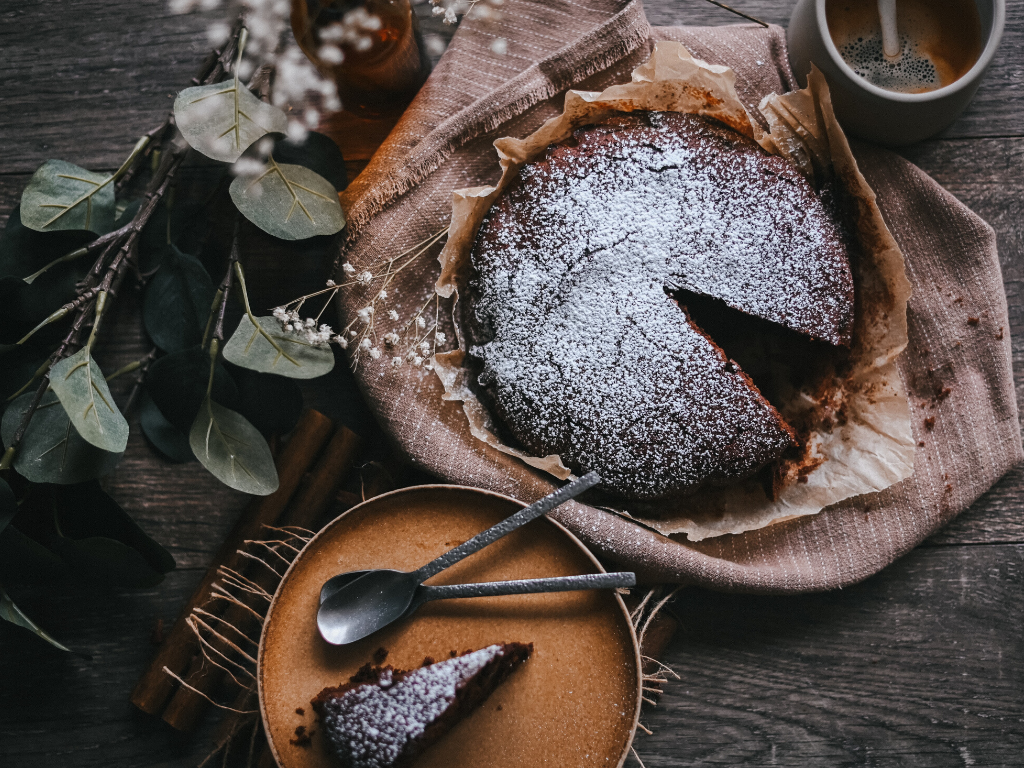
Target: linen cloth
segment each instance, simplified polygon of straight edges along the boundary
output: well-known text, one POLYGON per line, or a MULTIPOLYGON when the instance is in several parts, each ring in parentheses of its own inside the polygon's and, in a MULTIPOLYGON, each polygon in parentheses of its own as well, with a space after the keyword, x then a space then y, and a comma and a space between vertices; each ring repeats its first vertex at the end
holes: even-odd
MULTIPOLYGON (((972 503, 1023 456, 1013 384, 1006 299, 992 229, 918 168, 884 149, 853 142, 855 156, 904 255, 913 293, 908 310, 909 343, 898 364, 914 413, 915 436, 918 441, 914 476, 880 493, 853 498, 814 515, 754 531, 693 542, 663 536, 601 510, 571 501, 551 514, 600 556, 650 582, 694 583, 713 588, 763 593, 787 593, 837 588, 860 581, 901 556, 972 503)), ((500 175, 492 140, 504 136, 524 136, 560 111, 566 89, 597 90, 629 79, 631 70, 648 58, 656 40, 679 40, 696 57, 735 69, 739 96, 753 116, 762 96, 795 88, 782 28, 751 25, 650 28, 638 0, 506 0, 500 21, 464 20, 445 55, 388 139, 341 197, 350 225, 342 256, 359 270, 375 268, 446 225, 453 189, 494 183, 500 175), (495 53, 491 46, 498 37, 506 40, 506 54, 495 53)), ((475 440, 459 404, 441 401, 442 387, 436 376, 409 365, 391 366, 387 357, 376 362, 363 358, 356 371, 365 396, 386 431, 413 462, 447 482, 485 487, 530 503, 555 487, 551 478, 475 440)), ((404 268, 389 289, 389 307, 398 308, 402 323, 431 297, 439 266, 431 253, 404 268)), ((345 323, 372 297, 368 292, 350 291, 339 302, 345 323)), ((451 307, 429 305, 442 320, 451 307)))

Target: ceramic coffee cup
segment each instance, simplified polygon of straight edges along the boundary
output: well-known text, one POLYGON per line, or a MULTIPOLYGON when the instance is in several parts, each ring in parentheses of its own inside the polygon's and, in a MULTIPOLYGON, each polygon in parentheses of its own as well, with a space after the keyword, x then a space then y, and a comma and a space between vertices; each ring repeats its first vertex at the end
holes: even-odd
POLYGON ((837 118, 847 132, 861 138, 892 146, 910 144, 934 135, 952 124, 974 97, 983 75, 994 56, 1002 35, 1005 18, 1005 0, 975 0, 981 23, 982 54, 967 73, 947 86, 921 93, 905 93, 882 89, 856 74, 840 55, 829 32, 826 16, 826 0, 798 0, 787 31, 790 65, 800 84, 804 87, 812 62, 825 74, 830 87, 832 101, 837 118))

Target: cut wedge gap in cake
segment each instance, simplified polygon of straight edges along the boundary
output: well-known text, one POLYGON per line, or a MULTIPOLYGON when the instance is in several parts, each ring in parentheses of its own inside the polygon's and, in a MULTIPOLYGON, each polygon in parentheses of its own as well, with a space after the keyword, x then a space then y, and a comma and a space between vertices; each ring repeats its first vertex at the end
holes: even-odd
POLYGON ((806 408, 810 401, 825 402, 830 399, 848 365, 849 348, 811 338, 807 335, 730 307, 722 300, 685 290, 668 291, 684 312, 691 326, 711 342, 751 383, 791 431, 795 443, 758 474, 769 498, 775 497, 788 474, 803 478, 815 464, 809 457, 807 441, 812 430, 821 427, 821 408, 806 408))

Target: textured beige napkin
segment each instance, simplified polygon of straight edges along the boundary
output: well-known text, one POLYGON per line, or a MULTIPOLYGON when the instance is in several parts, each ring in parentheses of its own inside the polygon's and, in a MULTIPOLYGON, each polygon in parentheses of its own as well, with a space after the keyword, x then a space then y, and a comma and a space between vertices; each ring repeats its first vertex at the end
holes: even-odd
MULTIPOLYGON (((898 364, 910 398, 917 449, 914 476, 886 490, 836 504, 817 515, 742 534, 721 536, 694 543, 657 534, 600 510, 573 502, 553 515, 600 555, 653 581, 697 583, 718 588, 762 592, 791 592, 835 588, 861 580, 898 558, 970 504, 1023 456, 1012 380, 1007 309, 992 229, 917 168, 887 151, 854 142, 854 154, 905 257, 913 292, 908 311, 909 345, 898 364)), ((499 172, 491 142, 500 136, 525 136, 561 110, 565 89, 597 90, 629 79, 630 71, 649 56, 655 40, 681 41, 696 57, 735 69, 739 96, 752 114, 763 95, 793 89, 782 29, 742 25, 707 28, 649 28, 639 2, 506 0, 500 22, 464 21, 444 57, 391 136, 341 198, 351 225, 343 257, 359 270, 374 270, 447 223, 453 189, 495 183, 499 172), (505 55, 492 52, 496 37, 508 41, 505 55)), ((388 354, 374 361, 363 355, 356 370, 365 395, 387 431, 412 461, 449 482, 487 487, 530 502, 552 489, 551 478, 473 438, 459 403, 441 402, 442 387, 435 375, 410 365, 392 366, 388 354)), ((378 337, 402 327, 430 298, 439 267, 434 258, 420 258, 405 268, 389 286, 386 310, 398 313, 396 323, 378 310, 373 323, 378 337)), ((378 287, 347 292, 341 310, 347 322, 378 287)), ((438 309, 443 326, 446 307, 429 305, 430 321, 438 309)))

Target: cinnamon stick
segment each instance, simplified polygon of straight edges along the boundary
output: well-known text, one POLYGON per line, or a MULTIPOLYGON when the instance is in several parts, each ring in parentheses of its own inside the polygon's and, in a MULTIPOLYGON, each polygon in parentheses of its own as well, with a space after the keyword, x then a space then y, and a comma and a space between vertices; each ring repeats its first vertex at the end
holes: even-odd
POLYGON ((302 477, 331 433, 333 421, 315 410, 306 410, 292 436, 276 461, 280 487, 271 495, 255 499, 244 512, 219 550, 205 576, 181 612, 150 665, 137 684, 131 696, 132 703, 148 714, 158 714, 174 691, 175 681, 163 671, 165 666, 178 675, 183 675, 199 648, 186 621, 193 609, 207 601, 219 567, 237 568, 241 559, 237 552, 245 540, 257 538, 264 525, 274 525, 297 488, 302 477))
POLYGON ((309 477, 285 512, 282 519, 285 524, 315 530, 320 529, 318 523, 332 501, 342 483, 346 478, 358 454, 362 441, 360 437, 344 425, 340 425, 309 477))
MULTIPOLYGON (((343 425, 338 427, 319 460, 298 491, 279 517, 280 524, 309 528, 318 520, 351 467, 361 442, 357 435, 343 425)), ((222 670, 213 665, 200 663, 184 678, 188 687, 179 687, 163 712, 163 719, 177 730, 188 731, 194 729, 210 703, 203 695, 212 696, 227 677, 222 670)), ((277 588, 277 579, 275 575, 258 565, 247 570, 247 576, 272 594, 277 588)), ((236 606, 229 606, 222 615, 225 622, 237 627, 244 627, 252 619, 245 610, 236 606)), ((230 657, 234 653, 215 639, 210 642, 230 657)), ((265 538, 261 532, 251 538, 265 538)))

